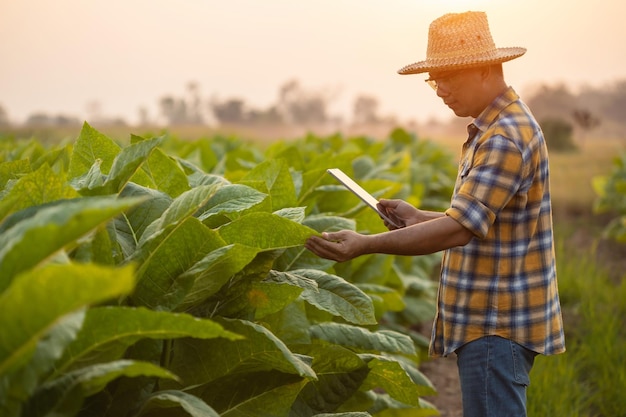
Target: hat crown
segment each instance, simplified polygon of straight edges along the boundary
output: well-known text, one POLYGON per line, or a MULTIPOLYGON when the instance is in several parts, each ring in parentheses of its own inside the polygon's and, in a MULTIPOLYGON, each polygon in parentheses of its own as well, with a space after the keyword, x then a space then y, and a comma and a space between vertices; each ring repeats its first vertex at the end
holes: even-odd
POLYGON ((432 71, 448 71, 506 62, 516 58, 524 54, 527 49, 519 47, 497 48, 490 33, 486 12, 470 11, 462 13, 449 13, 433 21, 429 28, 426 60, 417 62, 401 68, 397 73, 404 74, 415 74, 432 71))
POLYGON ((484 12, 466 12, 464 13, 453 13, 447 14, 439 18, 432 22, 429 28, 429 32, 427 50, 427 59, 441 59, 484 54, 488 54, 495 51, 496 47, 489 29, 487 17, 484 12))

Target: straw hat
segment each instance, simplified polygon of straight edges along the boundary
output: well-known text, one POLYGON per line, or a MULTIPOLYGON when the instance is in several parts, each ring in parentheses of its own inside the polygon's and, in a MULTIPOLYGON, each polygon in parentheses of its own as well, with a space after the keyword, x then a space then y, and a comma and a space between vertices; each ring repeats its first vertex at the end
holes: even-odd
POLYGON ((398 74, 415 74, 433 71, 443 71, 459 69, 505 62, 517 58, 525 53, 527 49, 519 47, 496 48, 490 32, 486 13, 470 11, 462 13, 449 13, 433 21, 429 28, 427 52, 426 60, 410 64, 398 70, 398 74))

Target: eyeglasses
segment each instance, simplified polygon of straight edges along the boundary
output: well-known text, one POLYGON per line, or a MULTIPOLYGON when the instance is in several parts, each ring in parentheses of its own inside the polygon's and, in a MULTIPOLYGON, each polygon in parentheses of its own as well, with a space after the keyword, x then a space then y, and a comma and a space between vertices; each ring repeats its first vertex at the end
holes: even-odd
POLYGON ((440 85, 444 84, 448 90, 453 90, 459 87, 461 79, 460 76, 464 74, 467 70, 460 70, 456 71, 451 71, 435 76, 431 76, 424 81, 436 92, 440 86, 440 85))

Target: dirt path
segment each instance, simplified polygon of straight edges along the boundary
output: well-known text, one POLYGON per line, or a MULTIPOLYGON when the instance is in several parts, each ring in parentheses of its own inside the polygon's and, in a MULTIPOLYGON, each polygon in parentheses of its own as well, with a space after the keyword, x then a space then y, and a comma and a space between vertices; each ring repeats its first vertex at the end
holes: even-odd
POLYGON ((441 413, 441 417, 462 417, 462 407, 460 387, 455 354, 444 358, 437 358, 421 364, 420 369, 430 380, 434 385, 438 392, 438 396, 427 397, 423 398, 435 405, 441 413))

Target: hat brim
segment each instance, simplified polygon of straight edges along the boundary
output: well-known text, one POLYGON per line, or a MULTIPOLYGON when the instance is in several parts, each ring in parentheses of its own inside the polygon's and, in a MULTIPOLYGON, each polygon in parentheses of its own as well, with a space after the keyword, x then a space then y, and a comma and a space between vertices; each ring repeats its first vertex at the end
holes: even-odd
POLYGON ((433 58, 411 64, 401 68, 398 73, 403 75, 414 74, 437 71, 445 71, 477 67, 506 62, 522 56, 526 52, 526 48, 516 47, 508 48, 496 48, 493 52, 486 55, 438 58, 433 58))

